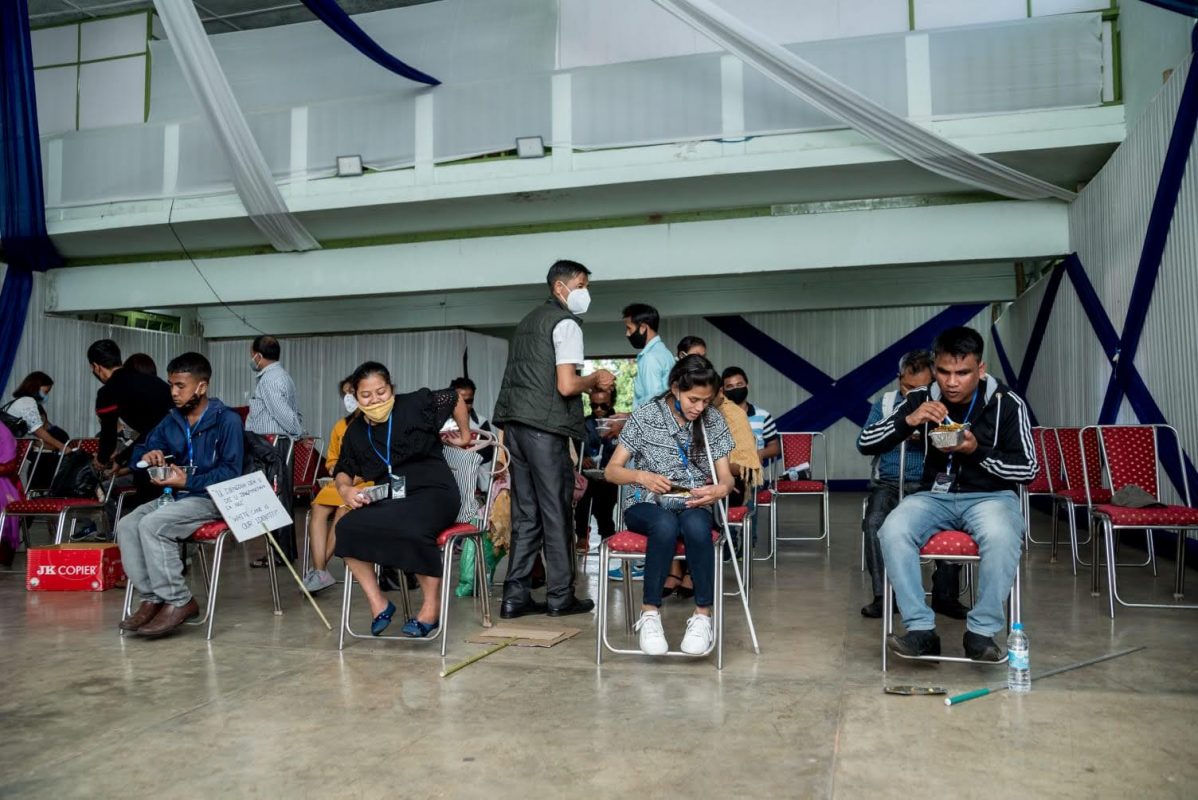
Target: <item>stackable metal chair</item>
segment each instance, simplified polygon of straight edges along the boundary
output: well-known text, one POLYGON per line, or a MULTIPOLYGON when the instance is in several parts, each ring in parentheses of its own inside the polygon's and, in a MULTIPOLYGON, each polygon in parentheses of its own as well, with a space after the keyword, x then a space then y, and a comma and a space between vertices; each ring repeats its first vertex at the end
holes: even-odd
MULTIPOLYGON (((822 447, 821 480, 791 480, 781 479, 776 482, 772 496, 772 504, 770 524, 770 557, 776 570, 778 543, 789 541, 826 541, 826 547, 830 549, 830 531, 827 448, 825 443, 822 447), (821 532, 819 536, 809 537, 782 537, 778 535, 778 512, 783 497, 815 497, 821 499, 821 532)), ((782 449, 782 471, 809 464, 814 476, 814 446, 817 439, 824 440, 824 434, 817 432, 789 432, 780 434, 782 449)))
MULTIPOLYGON (((220 573, 223 561, 224 545, 232 532, 223 519, 219 519, 201 524, 184 543, 196 545, 197 559, 200 563, 206 594, 204 610, 199 618, 184 623, 193 626, 206 625, 206 639, 212 640, 220 573), (213 547, 213 559, 210 571, 204 551, 205 546, 213 547)), ((267 564, 269 573, 274 615, 282 615, 276 568, 273 557, 267 557, 267 564)), ((128 618, 132 612, 134 586, 130 580, 126 588, 123 618, 128 618)))
POLYGON ((1053 545, 1052 539, 1041 541, 1034 539, 1031 534, 1031 498, 1040 496, 1053 497, 1055 485, 1060 482, 1060 465, 1059 450, 1055 447, 1048 447, 1046 440, 1052 432, 1044 427, 1033 427, 1031 432, 1036 455, 1040 469, 1035 479, 1026 486, 1023 495, 1023 509, 1025 521, 1025 551, 1032 545, 1053 545))
MULTIPOLYGON (((1051 429, 1047 435, 1055 437, 1063 485, 1054 485, 1053 500, 1054 504, 1052 540, 1053 544, 1052 555, 1055 559, 1059 525, 1059 513, 1063 508, 1068 528, 1072 557, 1072 573, 1077 575, 1077 565, 1090 566, 1088 562, 1080 557, 1079 544, 1092 541, 1079 542, 1077 527, 1077 510, 1084 508, 1088 519, 1092 504, 1108 502, 1112 492, 1102 484, 1101 457, 1096 425, 1085 427, 1066 427, 1051 429)), ((1053 443, 1049 440, 1047 450, 1053 443)))
MULTIPOLYGON (((1161 507, 1132 508, 1097 502, 1090 507, 1092 537, 1101 534, 1106 561, 1110 617, 1115 617, 1115 603, 1130 607, 1196 609, 1198 605, 1135 603, 1122 600, 1117 589, 1117 568, 1124 565, 1116 562, 1116 539, 1121 532, 1135 530, 1145 532, 1154 578, 1156 574, 1152 529, 1173 530, 1177 535, 1176 570, 1173 598, 1178 601, 1184 597, 1185 545, 1188 533, 1198 531, 1198 509, 1192 506, 1183 452, 1176 430, 1167 425, 1126 425, 1122 426, 1103 426, 1098 429, 1098 441, 1103 453, 1108 481, 1113 493, 1133 483, 1161 502, 1162 498, 1159 455, 1161 431, 1170 431, 1176 444, 1177 463, 1182 464, 1184 505, 1165 505, 1161 507)), ((1098 540, 1093 539, 1091 560, 1092 592, 1098 593, 1098 540)), ((1147 562, 1134 566, 1147 566, 1147 562)))
MULTIPOLYGON (((944 561, 961 563, 965 566, 966 578, 971 597, 971 605, 975 603, 976 583, 975 566, 981 561, 978 543, 964 531, 951 530, 935 533, 919 551, 921 563, 944 561)), ((894 631, 894 597, 887 570, 884 564, 883 575, 883 603, 881 647, 882 651, 882 671, 887 672, 889 654, 886 640, 894 631)), ((1017 563, 1012 587, 1009 597, 1009 610, 1007 616, 1007 627, 1008 633, 1012 624, 1021 620, 1021 593, 1020 570, 1017 563)), ((905 660, 991 664, 1003 663, 1005 656, 997 662, 978 661, 962 656, 896 656, 905 660)), ((900 471, 899 493, 901 502, 904 495, 904 477, 900 471)), ((905 465, 905 442, 900 451, 901 465, 905 465)), ((1021 506, 1025 502, 1022 487, 1020 494, 1021 506)))
MULTIPOLYGON (((0 512, 0 527, 7 517, 56 519, 54 539, 54 544, 60 544, 73 533, 79 515, 89 512, 102 511, 108 500, 115 482, 114 477, 103 483, 104 489, 102 500, 95 497, 60 497, 44 496, 29 498, 8 503, 0 512)), ((95 456, 99 447, 99 439, 78 439, 67 443, 90 455, 95 456)), ((26 546, 29 545, 27 527, 25 531, 26 546)), ((60 456, 59 469, 63 462, 60 456)))
MULTIPOLYGON (((764 465, 763 471, 766 479, 766 486, 758 490, 756 496, 756 508, 761 509, 766 509, 770 510, 771 526, 775 525, 773 521, 776 511, 774 500, 774 492, 776 467, 780 460, 774 458, 768 465, 764 465)), ((766 561, 773 560, 774 543, 771 539, 771 551, 762 556, 754 556, 753 561, 766 561)))

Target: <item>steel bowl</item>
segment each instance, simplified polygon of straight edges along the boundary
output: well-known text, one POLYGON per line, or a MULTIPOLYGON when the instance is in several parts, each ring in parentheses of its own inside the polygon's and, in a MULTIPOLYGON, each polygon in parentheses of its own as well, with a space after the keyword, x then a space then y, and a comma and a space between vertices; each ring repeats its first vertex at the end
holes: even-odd
MULTIPOLYGON (((160 481, 167 480, 171 474, 171 465, 165 465, 163 466, 151 466, 147 468, 147 472, 151 480, 160 481)), ((180 467, 189 478, 194 473, 195 466, 184 466, 180 467)))
POLYGON ((929 440, 934 447, 941 450, 945 450, 957 447, 964 443, 965 437, 965 428, 953 430, 932 429, 928 434, 929 440))

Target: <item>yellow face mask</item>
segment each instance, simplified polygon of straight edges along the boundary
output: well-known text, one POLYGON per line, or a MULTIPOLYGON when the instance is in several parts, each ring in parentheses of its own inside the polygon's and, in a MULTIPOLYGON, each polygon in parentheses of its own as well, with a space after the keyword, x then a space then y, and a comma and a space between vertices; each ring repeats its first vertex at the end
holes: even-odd
POLYGON ((387 420, 392 412, 394 401, 394 397, 380 403, 358 407, 368 420, 375 423, 381 423, 387 420))

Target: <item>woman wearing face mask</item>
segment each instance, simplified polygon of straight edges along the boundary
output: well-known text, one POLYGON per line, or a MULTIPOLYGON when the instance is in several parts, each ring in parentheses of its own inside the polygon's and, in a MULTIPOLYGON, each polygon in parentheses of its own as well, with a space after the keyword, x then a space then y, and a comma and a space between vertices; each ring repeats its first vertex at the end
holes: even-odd
POLYGON ((13 393, 15 399, 2 408, 7 413, 22 420, 27 428, 25 435, 35 437, 41 441, 42 446, 59 452, 63 450, 70 437, 66 432, 49 422, 44 405, 54 384, 53 379, 44 372, 36 371, 26 376, 13 393))
POLYGON ((380 636, 390 624, 397 608, 381 591, 374 574, 374 564, 389 566, 416 577, 424 597, 418 614, 403 625, 403 634, 416 638, 429 637, 439 626, 442 561, 436 541, 440 532, 453 524, 459 507, 458 487, 444 459, 440 430, 451 415, 457 423, 462 447, 470 443, 469 409, 452 388, 434 392, 424 388, 407 394, 395 395, 387 368, 375 361, 360 365, 349 379, 362 415, 347 426, 335 470, 335 485, 343 503, 352 510, 339 521, 334 553, 343 558, 367 596, 373 616, 371 634, 380 636), (361 477, 388 488, 389 498, 373 502, 353 484, 361 477))
MULTIPOLYGON (((309 530, 312 567, 304 577, 303 583, 308 590, 314 593, 335 585, 336 579, 327 571, 327 565, 333 554, 335 541, 335 524, 349 509, 344 503, 335 485, 329 485, 322 488, 314 498, 310 507, 309 530)), ((326 468, 331 475, 334 471, 339 459, 343 441, 348 425, 360 415, 350 378, 345 378, 339 384, 339 393, 346 415, 338 419, 330 432, 325 459, 326 468)), ((369 481, 364 481, 355 476, 354 487, 358 489, 367 488, 374 484, 369 481)))
POLYGON ((711 616, 714 600, 714 556, 711 535, 715 523, 712 507, 731 492, 733 484, 728 458, 734 443, 722 416, 710 406, 719 388, 719 375, 703 356, 690 356, 679 360, 669 375, 670 390, 634 411, 620 437, 619 444, 604 474, 610 483, 626 485, 624 519, 629 530, 648 536, 641 616, 636 626, 642 651, 649 655, 664 655, 669 649, 659 616, 663 590, 679 538, 684 542, 694 583, 696 611, 688 621, 680 650, 694 656, 708 651, 714 638, 711 616), (690 493, 679 497, 672 487, 686 488, 690 493), (714 483, 710 472, 708 451, 716 471, 714 483), (625 466, 634 457, 637 470, 625 466))

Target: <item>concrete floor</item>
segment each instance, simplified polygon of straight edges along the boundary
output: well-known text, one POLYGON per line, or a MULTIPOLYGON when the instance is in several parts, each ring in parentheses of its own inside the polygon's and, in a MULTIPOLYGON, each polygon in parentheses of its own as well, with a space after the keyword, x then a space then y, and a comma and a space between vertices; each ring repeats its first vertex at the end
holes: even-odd
MULTIPOLYGON (((1090 598, 1086 576, 1072 577, 1067 563, 1050 564, 1046 547, 1034 547, 1025 570, 1024 618, 1032 643, 1033 673, 1133 645, 1148 645, 1145 652, 1038 683, 1027 697, 1001 694, 948 710, 939 698, 893 697, 880 691, 889 683, 940 684, 956 693, 1006 679, 1003 666, 895 664, 886 680, 879 669, 879 624, 859 617, 868 582, 859 568, 859 497, 833 497, 833 548, 829 557, 821 544, 786 544, 776 572, 758 569, 753 606, 763 654, 752 655, 739 608, 729 603, 725 670, 717 674, 712 662, 610 656, 601 668, 594 665, 593 617, 575 618, 583 634, 550 650, 510 648, 443 680, 437 674, 444 664, 433 647, 356 640, 342 653, 296 590, 283 588, 284 616, 273 617, 265 574, 247 567, 260 545, 230 550, 212 643, 195 627, 159 642, 117 636, 122 593, 25 593, 22 568, 0 573, 1 797, 464 797, 985 797, 1198 797, 1198 749, 1191 725, 1198 716, 1196 611, 1122 609, 1113 623, 1105 614, 1105 599, 1090 598)), ((447 662, 454 663, 482 649, 462 641, 479 627, 468 600, 458 600, 447 662)), ((1169 596, 1171 563, 1154 583, 1146 570, 1126 570, 1128 591, 1169 596)), ((785 530, 810 529, 815 507, 794 503, 781 515, 785 530)), ((667 632, 675 645, 688 611, 681 601, 668 600, 667 632)), ((318 599, 334 625, 342 600, 339 586, 318 599)), ((962 622, 940 626, 946 651, 959 649, 962 622)), ((594 595, 597 564, 590 558, 588 592, 594 595)), ((1037 534, 1046 533, 1047 518, 1038 516, 1037 534)))

